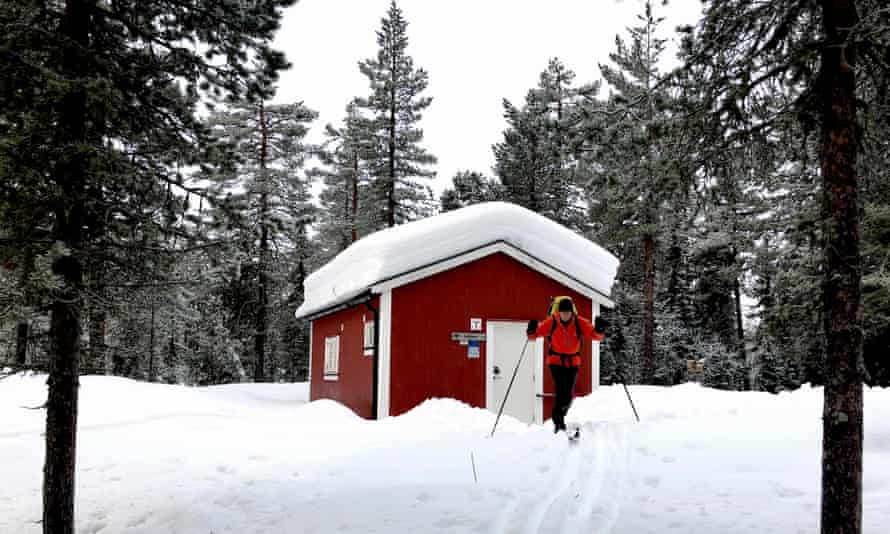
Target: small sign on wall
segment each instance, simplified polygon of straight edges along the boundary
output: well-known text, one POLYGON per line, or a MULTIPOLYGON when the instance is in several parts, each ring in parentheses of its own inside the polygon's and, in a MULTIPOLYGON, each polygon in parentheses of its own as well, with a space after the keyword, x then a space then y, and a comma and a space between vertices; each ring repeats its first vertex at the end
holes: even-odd
POLYGON ((470 330, 473 331, 481 331, 482 329, 482 319, 480 318, 471 318, 470 321, 470 330))
POLYGON ((458 342, 463 345, 467 345, 469 341, 475 341, 484 342, 486 338, 486 334, 482 333, 466 332, 451 332, 451 340, 458 342))
POLYGON ((480 346, 481 342, 477 341, 468 341, 468 352, 467 354, 469 359, 475 359, 480 358, 480 346))

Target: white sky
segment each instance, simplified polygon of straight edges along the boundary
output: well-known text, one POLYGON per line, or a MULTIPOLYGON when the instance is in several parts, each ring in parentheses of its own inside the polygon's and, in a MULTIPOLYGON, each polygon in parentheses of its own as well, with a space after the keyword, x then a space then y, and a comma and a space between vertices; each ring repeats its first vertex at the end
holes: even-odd
MULTIPOLYGON (((502 98, 520 104, 527 91, 535 85, 551 57, 558 57, 577 74, 576 85, 600 78, 597 64, 607 62, 617 33, 626 36, 626 27, 636 25, 635 15, 643 11, 640 0, 398 0, 408 22, 409 53, 416 65, 428 71, 430 83, 425 94, 434 98, 420 125, 425 135, 423 145, 439 158, 437 178, 431 184, 437 195, 448 186, 457 170, 475 170, 490 175, 494 160, 491 146, 500 141, 506 124, 502 115, 502 98)), ((391 0, 301 0, 286 12, 275 46, 286 53, 294 68, 282 74, 276 101, 301 101, 321 114, 310 135, 311 141, 320 141, 325 123, 339 124, 352 97, 369 95, 368 81, 359 71, 357 62, 377 55, 376 32, 391 0)), ((656 2, 656 14, 667 17, 662 26, 662 36, 675 40, 673 29, 679 24, 692 24, 699 18, 701 0, 672 0, 666 8, 656 2)), ((665 67, 676 63, 671 52, 665 67)))

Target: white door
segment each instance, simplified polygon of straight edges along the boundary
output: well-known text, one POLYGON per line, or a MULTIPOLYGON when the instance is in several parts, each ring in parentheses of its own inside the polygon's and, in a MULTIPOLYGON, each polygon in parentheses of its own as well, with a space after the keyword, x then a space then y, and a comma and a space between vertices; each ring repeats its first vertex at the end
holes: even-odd
MULTIPOLYGON (((500 408, 526 342, 526 323, 512 322, 489 321, 487 325, 486 338, 487 392, 487 409, 497 412, 500 408)), ((542 402, 539 395, 542 391, 540 373, 543 362, 542 356, 543 344, 539 342, 528 342, 509 394, 503 412, 525 422, 541 422, 542 402)))

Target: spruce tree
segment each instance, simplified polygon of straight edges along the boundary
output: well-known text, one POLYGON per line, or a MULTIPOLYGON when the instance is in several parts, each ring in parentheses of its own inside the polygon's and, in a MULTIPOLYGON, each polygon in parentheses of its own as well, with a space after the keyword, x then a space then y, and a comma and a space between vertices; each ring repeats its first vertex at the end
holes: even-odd
POLYGON ((256 85, 248 80, 272 77, 284 64, 283 56, 269 47, 283 8, 293 0, 274 0, 245 3, 200 1, 187 3, 160 0, 134 3, 97 3, 77 0, 46 4, 12 0, 0 12, 0 48, 6 67, 0 78, 0 174, 4 202, 32 211, 31 224, 49 231, 47 240, 29 234, 16 223, 15 235, 52 266, 50 274, 56 287, 49 297, 51 349, 44 478, 43 532, 65 534, 74 530, 74 476, 79 364, 88 256, 101 253, 122 257, 120 245, 105 237, 158 224, 151 216, 164 201, 165 184, 188 188, 174 163, 197 164, 197 150, 206 147, 207 136, 195 114, 201 90, 218 97, 252 94, 256 85), (248 68, 248 57, 260 59, 265 71, 260 77, 248 68), (8 172, 26 168, 26 173, 8 172))
POLYGON ((320 259, 322 264, 363 236, 373 232, 376 228, 374 222, 377 218, 379 206, 374 203, 371 193, 372 180, 369 174, 369 161, 374 155, 374 122, 362 116, 354 100, 347 107, 343 126, 339 128, 327 124, 325 132, 327 139, 319 152, 322 167, 312 169, 311 174, 322 179, 325 188, 320 195, 321 210, 319 223, 320 259))
POLYGON ((861 532, 862 490, 862 381, 861 277, 859 216, 859 185, 856 165, 859 149, 857 82, 874 76, 862 67, 861 58, 884 58, 890 48, 890 33, 879 1, 823 0, 819 2, 778 1, 763 3, 732 0, 706 3, 703 20, 692 30, 684 45, 688 69, 701 69, 710 83, 702 88, 707 110, 724 123, 729 135, 724 139, 737 140, 752 132, 769 132, 782 118, 793 114, 802 119, 809 131, 817 131, 823 202, 821 217, 824 261, 822 318, 826 335, 826 384, 824 393, 821 531, 843 534, 861 532), (761 106, 777 85, 798 84, 804 88, 799 97, 778 109, 761 106))
MULTIPOLYGON (((601 65, 600 70, 611 91, 607 105, 596 104, 587 114, 598 119, 587 125, 587 164, 591 178, 589 190, 592 216, 600 234, 609 235, 613 249, 617 245, 627 251, 633 248, 641 261, 628 263, 624 272, 634 277, 633 265, 638 267, 641 334, 642 379, 644 383, 653 383, 655 371, 655 353, 657 273, 656 258, 660 255, 659 232, 665 215, 687 199, 692 177, 683 161, 674 96, 671 91, 671 76, 659 72, 658 63, 665 49, 665 39, 658 37, 658 26, 664 20, 654 16, 651 3, 647 2, 643 14, 638 16, 641 25, 629 29, 630 43, 616 36, 616 50, 609 56, 615 66, 601 65)), ((626 251, 620 254, 622 261, 627 262, 630 256, 626 251)))
POLYGON ((549 218, 575 231, 582 232, 587 229, 587 212, 583 195, 583 186, 586 182, 586 176, 580 173, 578 162, 582 141, 579 128, 582 106, 595 95, 599 88, 598 84, 574 86, 575 73, 569 69, 557 58, 552 58, 540 76, 538 86, 529 91, 521 108, 505 100, 503 104, 508 127, 504 132, 504 140, 494 147, 496 162, 495 172, 503 187, 507 199, 549 218))
POLYGON ((442 211, 446 212, 480 203, 502 200, 505 195, 501 183, 474 171, 460 171, 452 178, 453 188, 448 188, 442 193, 440 201, 442 211))
POLYGON ((232 246, 233 257, 243 262, 239 272, 249 276, 247 303, 239 298, 233 304, 240 307, 250 303, 252 324, 249 329, 253 338, 253 380, 260 383, 268 377, 266 357, 270 323, 270 295, 275 301, 276 289, 283 281, 277 278, 273 253, 294 246, 307 214, 293 209, 308 204, 305 181, 301 172, 311 150, 304 143, 309 124, 318 115, 301 103, 270 105, 261 100, 255 103, 237 103, 228 110, 217 112, 211 119, 211 128, 218 141, 233 150, 239 162, 233 172, 214 174, 216 192, 221 209, 217 210, 218 221, 234 231, 232 246))
POLYGON ((421 179, 434 177, 436 173, 428 168, 438 160, 419 144, 423 141, 423 131, 417 127, 423 112, 432 103, 432 98, 422 95, 428 84, 428 73, 421 68, 416 68, 408 52, 407 22, 402 11, 393 0, 377 34, 378 53, 376 57, 362 61, 359 65, 361 72, 368 78, 372 92, 368 98, 359 100, 360 107, 365 110, 372 123, 373 137, 369 140, 368 171, 371 177, 374 204, 382 208, 374 221, 376 229, 394 226, 431 215, 433 208, 432 191, 421 179))

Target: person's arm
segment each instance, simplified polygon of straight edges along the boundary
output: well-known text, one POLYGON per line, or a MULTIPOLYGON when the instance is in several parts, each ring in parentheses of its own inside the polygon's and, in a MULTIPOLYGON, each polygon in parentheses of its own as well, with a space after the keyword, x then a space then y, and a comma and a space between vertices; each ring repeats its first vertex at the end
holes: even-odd
POLYGON ((604 339, 605 327, 605 322, 598 317, 595 325, 593 324, 585 318, 579 316, 577 317, 580 327, 582 335, 586 338, 596 341, 601 341, 604 339))
POLYGON ((536 320, 529 321, 526 332, 529 340, 532 340, 549 335, 553 319, 552 317, 549 317, 540 323, 536 320))

